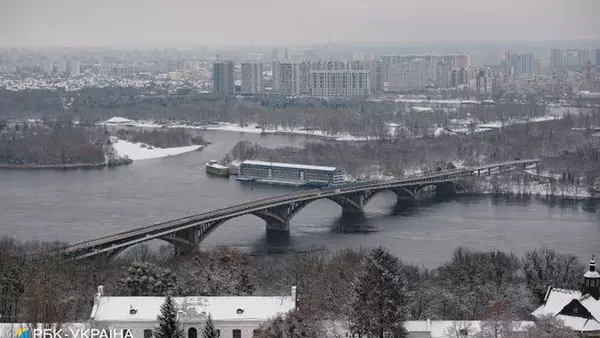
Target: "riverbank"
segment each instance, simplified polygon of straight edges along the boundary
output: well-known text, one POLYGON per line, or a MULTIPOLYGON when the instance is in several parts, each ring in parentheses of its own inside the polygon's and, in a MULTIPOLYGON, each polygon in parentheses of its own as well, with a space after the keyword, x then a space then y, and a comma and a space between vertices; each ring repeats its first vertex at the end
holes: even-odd
POLYGON ((202 145, 196 145, 179 147, 163 148, 158 148, 149 146, 143 143, 136 143, 116 138, 117 137, 111 137, 112 145, 118 156, 123 158, 127 158, 134 161, 141 160, 155 159, 160 158, 173 156, 199 150, 205 147, 202 145))
POLYGON ((45 165, 25 164, 21 165, 5 164, 0 164, 0 169, 96 169, 103 168, 109 165, 106 163, 78 163, 74 164, 59 164, 45 165))
POLYGON ((133 162, 131 159, 125 158, 116 158, 100 163, 85 163, 63 164, 40 165, 32 164, 24 164, 20 165, 8 164, 0 164, 0 169, 23 169, 34 170, 53 169, 58 170, 62 169, 66 170, 75 169, 100 169, 106 167, 112 167, 122 165, 127 165, 133 162))
POLYGON ((550 199, 575 199, 579 200, 594 199, 600 198, 600 191, 595 191, 583 186, 571 184, 559 184, 555 182, 544 181, 542 176, 525 176, 521 177, 517 176, 494 176, 487 177, 476 178, 466 181, 462 194, 472 195, 503 196, 532 196, 550 199))

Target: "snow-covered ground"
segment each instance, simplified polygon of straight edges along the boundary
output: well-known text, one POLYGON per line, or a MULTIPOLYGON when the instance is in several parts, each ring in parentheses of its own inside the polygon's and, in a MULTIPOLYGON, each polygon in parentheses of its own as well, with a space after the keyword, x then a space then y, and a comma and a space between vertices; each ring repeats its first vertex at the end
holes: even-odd
MULTIPOLYGON (((252 133, 262 133, 263 131, 256 123, 250 123, 244 126, 236 124, 224 122, 220 122, 216 124, 204 125, 197 125, 181 123, 171 123, 166 125, 162 125, 151 121, 134 121, 119 117, 114 117, 100 124, 114 125, 115 126, 123 125, 142 128, 179 128, 205 130, 213 130, 239 132, 252 133)), ((265 129, 264 133, 271 134, 279 134, 304 135, 320 137, 340 141, 358 141, 373 140, 377 138, 373 137, 357 136, 344 133, 334 134, 329 134, 320 130, 315 130, 287 129, 280 126, 276 128, 265 129)))
POLYGON ((201 145, 167 148, 154 148, 150 149, 147 147, 142 147, 142 143, 134 143, 124 140, 113 138, 112 137, 113 147, 117 153, 118 156, 123 157, 127 156, 130 160, 142 160, 153 159, 177 155, 197 150, 203 147, 201 145))
MULTIPOLYGON (((206 125, 202 125, 186 123, 171 123, 163 125, 152 121, 135 121, 120 117, 114 117, 100 124, 119 126, 130 126, 142 128, 178 128, 204 130, 212 130, 251 133, 280 134, 293 135, 302 135, 318 137, 338 141, 362 141, 377 140, 376 136, 361 136, 344 133, 331 134, 321 130, 288 129, 281 126, 264 130, 255 123, 249 123, 243 126, 232 123, 222 122, 206 125)), ((479 132, 489 131, 493 129, 501 128, 504 125, 518 124, 529 122, 538 122, 552 120, 558 118, 555 116, 544 116, 525 120, 510 120, 503 123, 499 121, 495 121, 484 124, 477 124, 473 129, 467 126, 474 121, 468 120, 455 120, 451 121, 456 125, 447 129, 437 127, 432 130, 435 136, 446 134, 460 133, 479 132)), ((397 129, 404 127, 394 123, 388 123, 389 132, 390 136, 395 136, 397 129)))

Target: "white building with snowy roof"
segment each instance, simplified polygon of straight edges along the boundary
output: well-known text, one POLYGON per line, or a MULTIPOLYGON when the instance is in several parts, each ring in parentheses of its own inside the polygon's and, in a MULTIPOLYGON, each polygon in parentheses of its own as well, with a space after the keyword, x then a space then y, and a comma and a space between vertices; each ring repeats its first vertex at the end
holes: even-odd
POLYGON ((596 265, 593 257, 589 266, 589 270, 584 274, 583 291, 562 289, 549 287, 543 304, 532 313, 534 317, 539 318, 543 316, 554 316, 563 321, 565 325, 583 334, 588 337, 600 337, 600 274, 596 269, 596 265))
MULTIPOLYGON (((207 297, 172 297, 178 306, 178 317, 182 324, 186 338, 202 338, 205 321, 209 314, 213 320, 215 327, 219 331, 222 338, 251 338, 262 323, 279 314, 285 314, 296 307, 296 289, 294 285, 289 296, 271 296, 267 297, 257 296, 207 297)), ((119 297, 105 295, 103 287, 99 286, 94 302, 90 320, 94 328, 116 330, 130 330, 132 338, 151 338, 153 329, 158 326, 157 317, 160 312, 160 306, 166 301, 164 297, 119 297)))

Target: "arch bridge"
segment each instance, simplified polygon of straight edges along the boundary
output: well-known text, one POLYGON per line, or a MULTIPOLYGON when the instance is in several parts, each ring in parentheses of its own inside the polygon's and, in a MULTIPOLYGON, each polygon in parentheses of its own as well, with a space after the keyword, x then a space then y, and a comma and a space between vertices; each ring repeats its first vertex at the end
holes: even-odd
POLYGON ((66 259, 78 259, 101 255, 109 259, 130 246, 153 239, 161 239, 174 245, 178 253, 186 253, 197 249, 200 243, 216 229, 230 219, 244 215, 251 214, 265 220, 268 230, 288 231, 291 219, 301 210, 313 201, 321 199, 329 199, 341 206, 344 213, 361 213, 366 205, 377 193, 387 190, 393 191, 399 198, 418 199, 421 191, 428 187, 435 187, 436 193, 452 192, 456 182, 474 176, 489 175, 517 170, 523 170, 538 164, 538 159, 509 161, 479 166, 443 171, 393 180, 352 183, 318 189, 305 190, 289 194, 261 199, 151 225, 134 228, 121 232, 70 244, 58 250, 66 259))

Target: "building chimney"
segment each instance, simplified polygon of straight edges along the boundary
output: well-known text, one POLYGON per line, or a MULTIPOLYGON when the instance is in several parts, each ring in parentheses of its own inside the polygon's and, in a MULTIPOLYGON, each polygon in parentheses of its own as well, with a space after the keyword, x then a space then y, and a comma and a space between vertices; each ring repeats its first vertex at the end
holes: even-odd
POLYGON ((294 307, 294 308, 296 307, 297 297, 297 288, 296 286, 292 286, 291 289, 291 296, 294 307))

